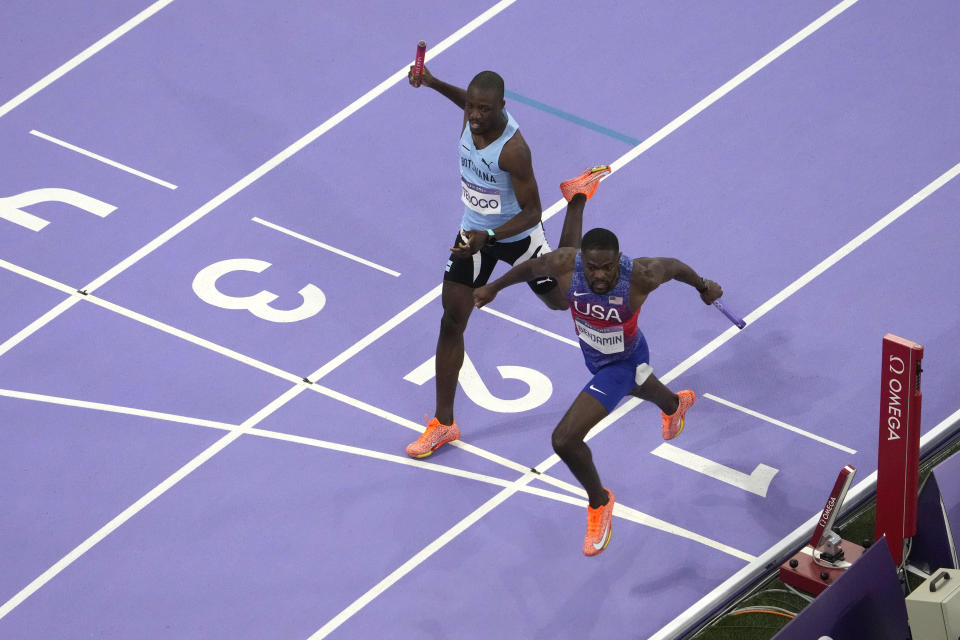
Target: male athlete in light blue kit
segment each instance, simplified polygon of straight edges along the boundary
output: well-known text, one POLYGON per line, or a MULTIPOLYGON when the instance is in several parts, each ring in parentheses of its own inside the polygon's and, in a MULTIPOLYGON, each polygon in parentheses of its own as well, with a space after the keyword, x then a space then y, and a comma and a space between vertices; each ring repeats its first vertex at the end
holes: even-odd
MULTIPOLYGON (((491 70, 476 75, 465 90, 438 80, 424 66, 419 84, 434 89, 463 109, 462 128, 458 144, 461 182, 460 194, 463 210, 459 229, 446 266, 442 289, 443 313, 436 350, 436 411, 420 438, 407 446, 406 451, 411 457, 424 458, 441 446, 460 437, 453 410, 459 371, 464 359, 464 332, 473 307, 473 289, 486 283, 499 260, 515 265, 550 251, 541 222, 541 204, 530 152, 516 121, 505 109, 503 79, 491 70)), ((552 277, 530 278, 529 287, 552 309, 566 309, 568 304, 552 277)), ((577 246, 580 236, 580 204, 569 207, 559 246, 577 246)), ((605 167, 584 173, 581 181, 595 185, 610 169, 605 167)), ((412 66, 409 76, 411 86, 416 86, 412 66)))

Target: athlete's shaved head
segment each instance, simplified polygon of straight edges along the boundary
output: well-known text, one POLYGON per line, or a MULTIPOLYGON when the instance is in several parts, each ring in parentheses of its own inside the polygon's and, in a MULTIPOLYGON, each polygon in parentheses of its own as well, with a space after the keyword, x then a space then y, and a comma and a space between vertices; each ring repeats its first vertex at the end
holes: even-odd
POLYGON ((594 228, 586 233, 583 237, 581 243, 581 251, 596 250, 607 250, 619 252, 619 247, 618 240, 615 234, 608 230, 603 228, 594 228))
POLYGON ((473 135, 484 136, 492 134, 494 138, 501 133, 509 120, 503 110, 504 106, 504 85, 502 77, 493 71, 482 71, 476 75, 467 87, 464 104, 465 116, 469 123, 470 131, 473 135))
POLYGON ((581 259, 584 276, 589 287, 595 294, 603 294, 613 289, 620 277, 620 256, 618 238, 610 231, 603 228, 595 228, 585 234, 581 242, 581 259))
POLYGON ((493 91, 498 100, 502 100, 504 96, 504 82, 501 76, 493 71, 486 70, 477 74, 471 81, 468 86, 468 90, 474 88, 485 91, 493 91))

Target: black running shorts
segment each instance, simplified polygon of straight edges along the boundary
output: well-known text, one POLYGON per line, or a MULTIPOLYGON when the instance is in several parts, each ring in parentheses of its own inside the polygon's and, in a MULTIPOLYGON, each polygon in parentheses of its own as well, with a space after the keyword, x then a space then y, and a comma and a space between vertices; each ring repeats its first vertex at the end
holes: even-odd
MULTIPOLYGON (((459 258, 451 254, 447 262, 444 280, 464 284, 475 289, 486 284, 497 262, 502 261, 516 265, 549 252, 550 248, 546 240, 542 224, 538 224, 531 234, 525 238, 514 242, 498 242, 485 246, 478 252, 467 258, 459 258)), ((539 295, 547 293, 556 286, 556 280, 550 277, 543 277, 527 282, 532 290, 539 295)), ((455 243, 461 241, 458 234, 455 243)))

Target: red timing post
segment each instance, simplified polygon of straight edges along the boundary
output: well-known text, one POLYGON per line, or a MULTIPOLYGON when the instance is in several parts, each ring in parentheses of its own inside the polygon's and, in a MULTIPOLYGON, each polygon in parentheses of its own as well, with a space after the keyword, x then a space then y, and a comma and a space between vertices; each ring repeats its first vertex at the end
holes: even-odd
POLYGON ((418 87, 420 86, 426 51, 426 42, 423 40, 419 40, 417 47, 413 73, 414 86, 418 87))
POLYGON ((875 540, 886 534, 890 551, 896 564, 903 564, 903 541, 916 535, 916 527, 922 394, 920 387, 923 346, 912 341, 888 333, 883 339, 881 381, 875 540))

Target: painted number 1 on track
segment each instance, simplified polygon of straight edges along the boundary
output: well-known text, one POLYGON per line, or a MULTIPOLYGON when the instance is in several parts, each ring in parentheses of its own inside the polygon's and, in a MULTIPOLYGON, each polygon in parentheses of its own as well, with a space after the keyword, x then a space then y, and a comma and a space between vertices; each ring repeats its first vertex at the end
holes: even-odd
POLYGON ((779 470, 763 464, 758 464, 750 474, 744 473, 667 443, 663 443, 651 452, 657 456, 746 491, 765 498, 772 480, 779 470))

